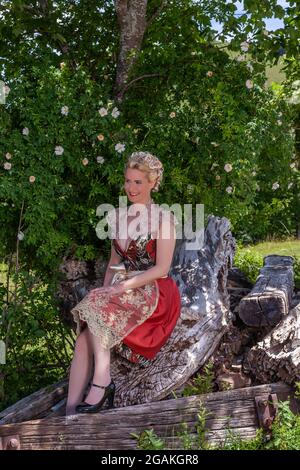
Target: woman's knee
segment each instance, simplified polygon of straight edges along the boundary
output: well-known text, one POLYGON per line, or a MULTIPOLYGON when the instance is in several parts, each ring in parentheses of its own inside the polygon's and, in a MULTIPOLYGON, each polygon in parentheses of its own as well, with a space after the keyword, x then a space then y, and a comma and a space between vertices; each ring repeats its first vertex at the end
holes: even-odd
POLYGON ((88 328, 85 328, 76 339, 76 344, 75 346, 76 350, 80 351, 87 350, 87 352, 92 353, 92 347, 90 343, 90 337, 88 332, 88 328))

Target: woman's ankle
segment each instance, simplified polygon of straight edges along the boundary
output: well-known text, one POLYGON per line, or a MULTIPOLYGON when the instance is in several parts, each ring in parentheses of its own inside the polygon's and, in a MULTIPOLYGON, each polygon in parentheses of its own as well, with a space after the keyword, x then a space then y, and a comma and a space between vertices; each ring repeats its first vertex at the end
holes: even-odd
POLYGON ((103 386, 107 387, 111 382, 111 376, 109 375, 104 375, 106 376, 100 375, 94 375, 92 383, 103 386))
POLYGON ((68 416, 76 414, 75 407, 76 409, 76 406, 68 407, 70 406, 66 407, 65 416, 68 416))

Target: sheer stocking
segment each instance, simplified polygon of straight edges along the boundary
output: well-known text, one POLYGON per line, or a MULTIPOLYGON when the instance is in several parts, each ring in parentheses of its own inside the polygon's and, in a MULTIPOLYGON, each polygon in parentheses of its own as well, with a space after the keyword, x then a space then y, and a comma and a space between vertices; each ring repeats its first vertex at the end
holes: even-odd
MULTIPOLYGON (((90 337, 94 355, 94 361, 95 365, 94 370, 93 380, 92 382, 98 385, 107 386, 111 383, 110 368, 110 349, 104 349, 99 343, 99 338, 92 334, 89 330, 89 335, 90 337)), ((91 387, 89 393, 84 401, 87 403, 92 405, 100 401, 104 394, 104 390, 97 387, 91 387)))
POLYGON ((87 326, 80 334, 76 340, 74 355, 71 365, 69 377, 69 382, 68 395, 66 409, 66 415, 75 414, 75 407, 82 401, 86 387, 91 377, 93 364, 93 350, 87 326))

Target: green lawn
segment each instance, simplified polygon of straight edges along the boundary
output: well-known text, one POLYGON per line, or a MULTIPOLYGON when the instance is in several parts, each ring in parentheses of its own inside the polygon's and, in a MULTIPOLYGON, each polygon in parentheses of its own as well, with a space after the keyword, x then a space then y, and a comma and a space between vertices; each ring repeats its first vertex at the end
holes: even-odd
POLYGON ((264 242, 254 245, 249 245, 244 248, 240 248, 240 252, 243 253, 243 251, 250 250, 251 252, 260 254, 264 256, 272 254, 285 255, 294 256, 300 260, 300 240, 294 240, 282 241, 272 241, 264 242))

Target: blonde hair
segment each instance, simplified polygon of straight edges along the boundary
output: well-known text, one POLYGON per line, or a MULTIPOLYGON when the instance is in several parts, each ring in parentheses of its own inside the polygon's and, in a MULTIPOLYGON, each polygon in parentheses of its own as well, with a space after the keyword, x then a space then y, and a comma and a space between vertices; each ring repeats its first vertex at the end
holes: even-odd
POLYGON ((148 152, 139 151, 131 154, 129 158, 125 167, 125 173, 128 168, 137 169, 141 171, 146 173, 149 181, 151 182, 156 181, 156 182, 152 190, 154 191, 158 191, 161 183, 164 169, 162 164, 160 160, 155 156, 148 152))

